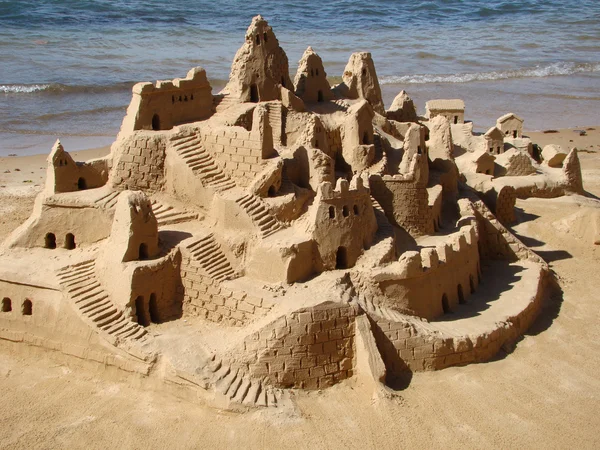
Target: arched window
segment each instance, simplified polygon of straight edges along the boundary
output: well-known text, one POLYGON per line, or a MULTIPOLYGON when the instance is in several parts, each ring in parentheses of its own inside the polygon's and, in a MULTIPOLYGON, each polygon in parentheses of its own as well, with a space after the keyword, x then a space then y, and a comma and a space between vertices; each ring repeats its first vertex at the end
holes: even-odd
POLYGON ((342 212, 344 217, 348 217, 349 215, 349 210, 348 206, 343 206, 342 212))
POLYGON ((256 36, 256 44, 259 45, 260 45, 260 36, 258 33, 256 36))
MULTIPOLYGON (((154 114, 152 118, 152 130, 157 131, 161 129, 160 123, 160 119, 158 115, 159 114, 154 114)), ((180 99, 181 101, 181 98, 180 99)))
POLYGON ((5 297, 2 301, 2 312, 11 312, 12 310, 12 302, 10 298, 5 297))
POLYGON ((318 102, 323 102, 324 100, 323 93, 320 89, 317 94, 318 94, 318 102))
POLYGON ((334 206, 330 206, 329 209, 329 215, 330 219, 336 218, 335 217, 335 208, 334 206))
POLYGON ((359 214, 359 209, 357 205, 354 205, 353 208, 354 215, 358 216, 359 214))
POLYGON ((76 247, 75 238, 73 234, 72 233, 68 233, 65 237, 65 243, 64 247, 69 250, 75 249, 76 247))
POLYGON ((157 302, 156 294, 152 293, 150 296, 149 301, 149 307, 150 321, 153 323, 159 323, 159 314, 157 302))
POLYGON ((148 259, 148 248, 146 244, 145 243, 141 243, 139 247, 139 260, 143 260, 148 259))
POLYGON ((276 189, 274 185, 271 185, 268 190, 268 196, 271 197, 275 197, 276 193, 276 189))
POLYGON ((45 248, 51 249, 55 249, 56 247, 56 237, 54 233, 47 233, 45 237, 45 248))
POLYGON ((31 300, 27 299, 23 302, 22 307, 22 315, 28 315, 28 316, 32 315, 32 304, 31 300))
POLYGON ((268 36, 266 32, 264 32, 263 35, 264 42, 267 42, 268 40, 268 36))

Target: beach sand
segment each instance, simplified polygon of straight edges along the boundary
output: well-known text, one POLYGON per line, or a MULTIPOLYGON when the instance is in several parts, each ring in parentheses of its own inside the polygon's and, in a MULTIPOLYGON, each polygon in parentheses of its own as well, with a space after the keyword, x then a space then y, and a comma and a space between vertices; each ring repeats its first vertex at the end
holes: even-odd
MULTIPOLYGON (((234 448, 442 448, 598 448, 600 444, 600 310, 598 306, 600 246, 593 245, 586 231, 586 211, 598 210, 600 202, 592 197, 573 196, 554 199, 517 200, 518 223, 512 230, 550 263, 560 282, 561 291, 552 298, 536 323, 510 354, 500 354, 495 361, 413 375, 408 386, 390 398, 375 400, 350 380, 323 391, 295 393, 299 413, 291 417, 274 410, 237 414, 210 408, 197 401, 123 375, 102 369, 75 358, 70 359, 31 347, 0 340, 0 448, 234 448)), ((44 155, 0 159, 0 203, 3 207, 1 238, 28 216, 35 195, 42 186, 45 168, 44 155)), ((585 188, 591 195, 600 197, 600 127, 587 127, 586 136, 572 130, 560 130, 556 133, 526 132, 537 144, 557 143, 579 148, 585 188)), ((94 158, 109 151, 105 149, 73 153, 76 159, 94 158)))

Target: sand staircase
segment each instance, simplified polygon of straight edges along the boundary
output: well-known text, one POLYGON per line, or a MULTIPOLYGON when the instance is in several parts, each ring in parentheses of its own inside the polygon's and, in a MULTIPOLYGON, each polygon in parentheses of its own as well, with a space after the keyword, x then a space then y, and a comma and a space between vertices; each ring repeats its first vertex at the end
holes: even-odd
POLYGON ((201 180, 203 185, 218 192, 222 192, 231 189, 235 186, 235 182, 226 174, 222 170, 203 146, 200 137, 196 134, 191 135, 176 136, 171 139, 171 144, 176 151, 182 158, 195 175, 201 180))
POLYGON ((246 406, 273 407, 281 404, 284 399, 284 391, 269 386, 264 380, 253 378, 239 369, 234 368, 227 364, 222 360, 218 359, 213 355, 212 357, 204 367, 201 375, 211 383, 217 391, 232 402, 246 406))
POLYGON ((273 142, 274 146, 278 146, 282 145, 282 104, 278 102, 268 103, 268 116, 269 124, 272 130, 273 142))
POLYGON ((152 208, 159 227, 167 225, 190 221, 198 218, 198 213, 178 209, 170 205, 162 203, 156 200, 152 200, 152 208))
POLYGON ((235 277, 235 272, 222 250, 219 244, 215 239, 212 233, 202 238, 197 240, 186 246, 186 248, 190 253, 193 260, 198 262, 211 278, 221 281, 235 277))
POLYGON ((116 205, 120 191, 110 191, 101 197, 95 200, 94 204, 106 209, 111 209, 116 205))
POLYGON ((229 94, 221 94, 214 97, 213 105, 214 103, 217 113, 220 113, 225 110, 234 105, 241 103, 240 98, 234 97, 229 94))
POLYGON ((377 240, 383 239, 387 237, 394 237, 394 230, 387 217, 383 208, 375 198, 371 196, 371 200, 378 225, 378 229, 376 234, 377 240))
POLYGON ((238 205, 248 214, 252 221, 260 231, 261 236, 264 238, 269 236, 284 228, 282 224, 271 214, 268 208, 260 198, 252 193, 247 193, 235 200, 238 205))
POLYGON ((140 340, 146 335, 146 330, 126 316, 111 300, 109 295, 102 287, 95 274, 95 261, 91 260, 60 269, 57 274, 63 291, 68 295, 85 321, 97 329, 119 340, 126 339, 140 340))

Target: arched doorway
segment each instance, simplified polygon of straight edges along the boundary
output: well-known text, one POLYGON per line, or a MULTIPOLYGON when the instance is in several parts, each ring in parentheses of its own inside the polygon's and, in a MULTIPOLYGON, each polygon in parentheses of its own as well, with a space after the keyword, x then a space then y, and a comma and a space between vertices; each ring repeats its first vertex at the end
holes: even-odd
POLYGON ((148 248, 146 244, 145 243, 141 243, 139 247, 139 260, 143 260, 148 259, 148 248))
POLYGON ((161 129, 160 123, 160 119, 158 115, 159 114, 154 114, 152 118, 152 130, 157 131, 161 129))
POLYGON ((345 247, 341 246, 340 246, 337 251, 336 256, 336 269, 347 269, 348 265, 347 258, 347 251, 345 247))
POLYGON ((463 292, 462 286, 459 284, 457 287, 457 292, 459 304, 463 304, 466 303, 463 292))
POLYGON ((87 185, 86 180, 82 177, 81 176, 78 180, 78 190, 83 190, 87 189, 87 185))
POLYGON ((71 250, 76 248, 75 238, 73 234, 72 233, 68 233, 65 237, 65 245, 64 245, 66 249, 71 250))
POLYGON ((250 102, 257 103, 259 102, 259 95, 258 88, 256 84, 252 84, 250 87, 250 102))
POLYGON ((138 296, 135 301, 135 304, 137 320, 138 324, 142 326, 146 326, 150 324, 149 323, 146 310, 143 296, 138 296))
POLYGON ((451 312, 451 310, 449 304, 448 299, 446 294, 443 294, 442 299, 442 303, 443 313, 446 314, 451 312))
POLYGON ((11 312, 12 310, 12 303, 11 299, 6 297, 2 301, 2 312, 11 312))
POLYGON ((324 100, 323 93, 320 89, 317 94, 318 98, 318 102, 323 102, 324 100))
POLYGON ((150 321, 153 323, 159 323, 159 312, 157 302, 156 294, 154 293, 153 292, 150 296, 149 301, 149 307, 150 321))
POLYGON ((45 237, 45 248, 51 249, 55 249, 56 247, 56 237, 54 233, 47 233, 45 237))

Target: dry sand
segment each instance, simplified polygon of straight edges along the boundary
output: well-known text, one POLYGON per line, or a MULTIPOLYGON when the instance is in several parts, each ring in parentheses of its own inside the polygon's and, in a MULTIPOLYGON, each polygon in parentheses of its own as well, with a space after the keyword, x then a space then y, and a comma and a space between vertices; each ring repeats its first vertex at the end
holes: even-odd
MULTIPOLYGON (((598 306, 600 246, 594 246, 586 232, 588 211, 600 211, 600 203, 593 198, 572 197, 555 199, 531 199, 517 202, 519 223, 513 230, 549 263, 558 276, 562 293, 551 300, 539 320, 512 352, 488 363, 415 374, 408 385, 390 398, 375 401, 350 380, 320 393, 297 392, 298 414, 291 417, 274 410, 238 414, 212 409, 196 401, 114 372, 105 372, 83 361, 0 340, 0 447, 5 448, 296 448, 551 448, 600 448, 600 310, 598 306)), ((4 236, 29 214, 33 195, 43 178, 44 156, 0 159, 0 204, 4 205, 0 235, 4 236)), ((554 133, 527 133, 537 144, 558 143, 579 147, 586 191, 600 197, 600 133, 590 129, 584 137, 570 129, 554 133)))

